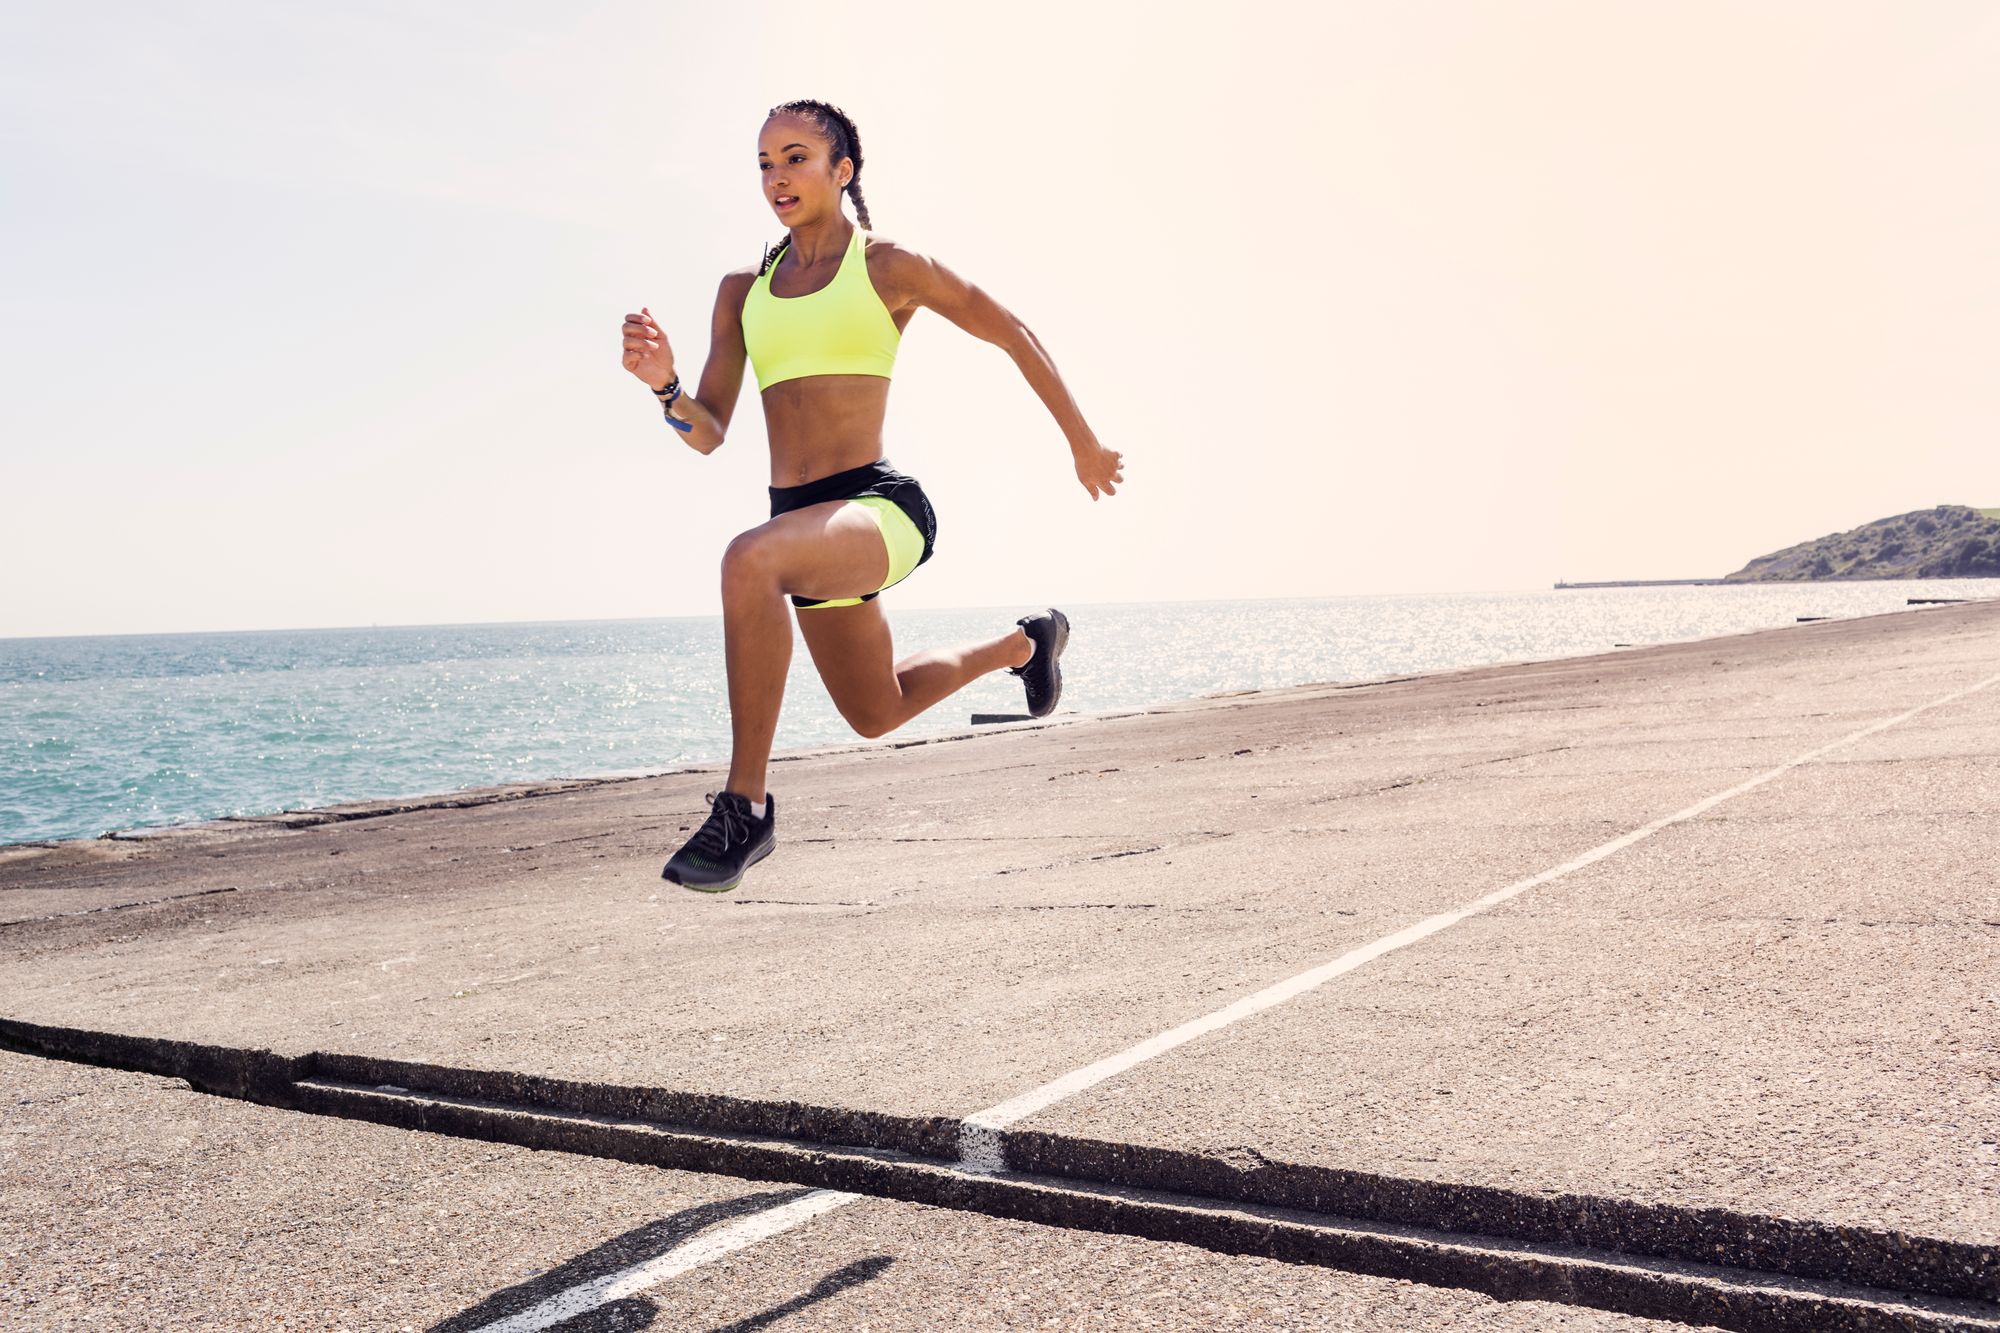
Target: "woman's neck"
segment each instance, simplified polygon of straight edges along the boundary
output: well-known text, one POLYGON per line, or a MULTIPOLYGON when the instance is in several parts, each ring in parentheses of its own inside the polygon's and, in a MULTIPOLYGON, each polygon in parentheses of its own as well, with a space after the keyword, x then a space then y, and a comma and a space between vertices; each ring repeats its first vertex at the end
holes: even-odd
POLYGON ((853 236, 853 226, 843 214, 837 212, 825 220, 792 228, 790 245, 795 261, 806 266, 814 266, 824 259, 844 253, 853 236))

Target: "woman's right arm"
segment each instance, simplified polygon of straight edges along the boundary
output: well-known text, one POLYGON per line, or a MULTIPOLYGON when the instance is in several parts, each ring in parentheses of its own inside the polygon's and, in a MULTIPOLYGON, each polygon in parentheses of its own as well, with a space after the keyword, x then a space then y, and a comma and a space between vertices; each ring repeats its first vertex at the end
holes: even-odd
MULTIPOLYGON (((747 358, 741 326, 742 303, 756 275, 752 269, 733 271, 722 280, 713 314, 709 353, 697 392, 684 389, 668 410, 675 417, 691 426, 687 432, 673 431, 704 456, 722 445, 739 396, 747 358)), ((623 366, 654 390, 664 389, 677 375, 672 347, 646 307, 638 313, 625 316, 623 366)))

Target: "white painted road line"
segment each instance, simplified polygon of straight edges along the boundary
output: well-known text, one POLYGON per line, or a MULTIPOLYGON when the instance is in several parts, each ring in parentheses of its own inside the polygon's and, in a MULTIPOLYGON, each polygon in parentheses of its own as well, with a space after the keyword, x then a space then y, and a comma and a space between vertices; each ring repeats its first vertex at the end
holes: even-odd
MULTIPOLYGON (((1584 853, 1571 860, 1483 896, 1452 912, 1436 915, 1153 1038, 964 1119, 959 1130, 960 1161, 970 1170, 998 1171, 1006 1166, 999 1130, 1187 1042, 1282 1003, 1384 955, 1424 939, 1521 894, 1612 855, 1675 823, 1683 822, 1813 760, 1928 711, 2000 683, 1998 673, 1974 685, 1870 725, 1584 853)), ((481 1328, 474 1333, 533 1333, 611 1301, 638 1293, 709 1261, 775 1235, 862 1197, 823 1189, 784 1206, 752 1216, 641 1265, 558 1294, 530 1310, 481 1328)))
POLYGON ((757 1243, 855 1200, 861 1196, 822 1189, 774 1208, 752 1214, 711 1233, 698 1235, 649 1261, 566 1290, 525 1311, 480 1327, 474 1333, 531 1333, 557 1325, 597 1307, 632 1296, 711 1261, 757 1243))
POLYGON ((973 1169, 989 1171, 1005 1169, 1004 1151, 998 1131, 1179 1046, 1285 1002, 1387 954, 1427 938, 1524 893, 1612 855, 1664 829, 1697 816, 1805 764, 1928 711, 2000 683, 1998 674, 1971 686, 1870 725, 1592 849, 1564 863, 1487 894, 1454 911, 1435 915, 1125 1050, 965 1118, 959 1133, 960 1160, 973 1169))

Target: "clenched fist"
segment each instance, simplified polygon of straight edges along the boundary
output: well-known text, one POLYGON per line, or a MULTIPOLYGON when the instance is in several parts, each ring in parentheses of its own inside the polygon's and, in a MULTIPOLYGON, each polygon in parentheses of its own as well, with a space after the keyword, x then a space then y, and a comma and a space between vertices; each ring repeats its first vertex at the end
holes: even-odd
POLYGON ((622 365, 656 391, 664 388, 676 378, 673 352, 664 332, 659 327, 647 308, 643 307, 639 313, 626 315, 622 331, 623 337, 622 365))

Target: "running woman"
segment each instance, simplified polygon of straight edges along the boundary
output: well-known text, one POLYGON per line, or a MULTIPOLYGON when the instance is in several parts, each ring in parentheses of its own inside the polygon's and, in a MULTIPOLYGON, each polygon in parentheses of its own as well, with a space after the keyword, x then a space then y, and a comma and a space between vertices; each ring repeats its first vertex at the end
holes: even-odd
POLYGON ((864 737, 879 738, 986 673, 1005 668, 1022 679, 1031 715, 1046 716, 1058 703, 1068 619, 1055 608, 1021 617, 1011 631, 984 641, 897 658, 879 595, 933 555, 937 519, 920 485, 883 458, 882 430, 899 336, 919 309, 932 309, 975 337, 1005 348, 1058 423, 1070 445, 1077 478, 1095 500, 1123 482, 1119 453, 1100 446, 1042 346, 1026 326, 985 292, 920 252, 873 233, 860 182, 864 156, 852 119, 830 103, 797 100, 772 109, 758 139, 758 162, 766 203, 789 231, 761 263, 726 274, 715 301, 708 358, 695 394, 682 389, 670 341, 646 308, 624 317, 622 363, 660 399, 669 427, 704 456, 722 445, 739 396, 746 358, 758 377, 771 454, 771 520, 734 537, 721 559, 725 649, 733 744, 729 775, 702 828, 665 864, 663 878, 694 890, 727 892, 775 846, 775 801, 766 788, 767 768, 793 649, 784 601, 788 594, 815 665, 841 715, 864 737), (854 222, 843 212, 843 193, 854 201, 854 222))

